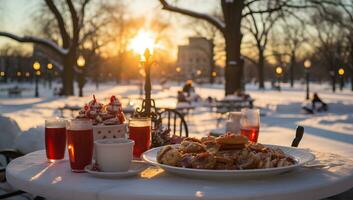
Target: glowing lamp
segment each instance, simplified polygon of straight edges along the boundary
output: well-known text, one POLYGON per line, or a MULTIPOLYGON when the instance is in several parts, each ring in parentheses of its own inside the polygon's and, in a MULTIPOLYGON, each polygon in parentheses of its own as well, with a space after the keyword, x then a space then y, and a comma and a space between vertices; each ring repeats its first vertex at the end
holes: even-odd
POLYGON ((40 70, 41 67, 39 62, 37 61, 33 63, 33 69, 36 71, 40 70))
POLYGON ((341 69, 338 69, 338 74, 341 76, 343 76, 345 72, 343 68, 339 68, 341 69))
POLYGON ((276 67, 275 71, 277 75, 281 75, 283 72, 283 68, 279 66, 277 67, 276 67))
POLYGON ((82 55, 78 57, 77 62, 78 67, 84 67, 85 65, 85 60, 83 56, 82 55))
POLYGON ((306 61, 305 59, 304 66, 307 70, 308 69, 311 67, 311 61, 307 59, 306 61))
POLYGON ((49 63, 47 65, 47 69, 49 70, 53 69, 53 64, 49 63))

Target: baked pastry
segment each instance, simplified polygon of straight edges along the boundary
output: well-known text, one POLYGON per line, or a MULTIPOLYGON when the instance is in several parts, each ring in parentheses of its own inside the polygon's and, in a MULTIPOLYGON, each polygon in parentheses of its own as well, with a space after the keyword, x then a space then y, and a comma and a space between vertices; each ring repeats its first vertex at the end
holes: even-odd
POLYGON ((183 138, 185 139, 182 141, 187 141, 199 143, 202 143, 202 141, 196 138, 192 137, 193 138, 183 138))
POLYGON ((215 156, 216 161, 215 168, 215 169, 222 170, 232 170, 237 169, 237 166, 233 160, 233 159, 225 157, 223 157, 215 156))
POLYGON ((217 138, 216 141, 219 145, 220 143, 220 150, 226 150, 239 149, 243 149, 248 142, 248 138, 239 134, 229 133, 227 133, 217 138))
POLYGON ((170 145, 166 146, 164 146, 157 154, 157 160, 159 163, 174 166, 178 166, 180 161, 181 161, 182 157, 182 156, 178 149, 177 149, 170 145))
POLYGON ((205 136, 207 137, 203 137, 200 139, 201 143, 210 142, 216 142, 216 138, 213 136, 205 136))
POLYGON ((174 166, 187 168, 202 169, 225 170, 233 170, 256 169, 282 167, 295 164, 296 161, 292 158, 286 155, 282 150, 265 146, 258 143, 254 143, 248 142, 247 138, 238 134, 228 133, 227 134, 216 138, 210 136, 202 138, 200 140, 193 138, 186 138, 180 145, 163 147, 157 154, 157 160, 159 163, 174 166))
POLYGON ((221 146, 222 145, 218 144, 214 139, 214 141, 210 140, 206 141, 205 140, 204 144, 207 152, 214 154, 215 154, 220 150, 221 146))
POLYGON ((216 164, 216 160, 214 156, 214 155, 211 154, 207 152, 205 152, 203 153, 197 154, 192 160, 192 168, 199 169, 212 169, 214 168, 216 164))
POLYGON ((219 144, 226 145, 235 145, 244 144, 248 143, 248 139, 247 137, 240 134, 237 134, 231 133, 230 132, 216 138, 216 140, 219 144))
POLYGON ((192 163, 195 156, 192 154, 184 154, 182 157, 181 161, 180 162, 180 166, 186 168, 192 168, 192 163))
POLYGON ((184 153, 198 153, 205 152, 206 150, 205 145, 200 143, 186 140, 184 140, 181 144, 180 146, 180 150, 184 153))

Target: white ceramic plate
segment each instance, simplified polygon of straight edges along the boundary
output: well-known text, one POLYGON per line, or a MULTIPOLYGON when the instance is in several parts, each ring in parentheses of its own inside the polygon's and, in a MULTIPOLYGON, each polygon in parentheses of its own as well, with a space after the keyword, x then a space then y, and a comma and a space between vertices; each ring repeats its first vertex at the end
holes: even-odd
POLYGON ((92 170, 92 165, 88 165, 85 167, 85 171, 91 175, 96 177, 103 178, 113 179, 120 178, 124 178, 138 175, 138 174, 146 169, 149 165, 148 163, 141 161, 132 161, 131 165, 129 170, 124 172, 104 172, 92 170))
POLYGON ((315 156, 307 150, 303 149, 282 146, 272 145, 265 145, 272 148, 280 148, 283 152, 289 156, 293 157, 297 162, 296 164, 290 166, 274 168, 260 169, 236 170, 216 170, 196 169, 177 167, 161 164, 157 162, 157 152, 163 147, 158 147, 145 152, 142 157, 145 161, 156 166, 158 166, 168 172, 184 176, 202 178, 238 178, 242 177, 249 178, 255 178, 261 176, 267 176, 279 174, 292 170, 306 163, 315 159, 315 156))

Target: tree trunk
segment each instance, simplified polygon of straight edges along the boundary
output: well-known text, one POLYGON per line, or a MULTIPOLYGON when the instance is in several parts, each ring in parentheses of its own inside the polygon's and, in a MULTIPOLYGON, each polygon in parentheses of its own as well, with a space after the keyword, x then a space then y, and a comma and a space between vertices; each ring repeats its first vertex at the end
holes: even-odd
POLYGON ((292 89, 294 86, 294 67, 296 63, 296 56, 294 51, 292 51, 291 57, 290 72, 290 85, 292 89))
POLYGON ((351 76, 351 90, 353 93, 353 71, 352 69, 351 76))
POLYGON ((118 55, 117 65, 116 72, 116 82, 117 84, 121 83, 121 79, 122 69, 124 67, 122 67, 124 63, 123 60, 125 55, 123 55, 125 54, 120 52, 118 55))
POLYGON ((64 67, 62 75, 63 91, 63 95, 67 96, 74 95, 74 68, 76 61, 76 53, 74 52, 70 52, 68 55, 63 58, 63 61, 64 67))
POLYGON ((215 70, 214 52, 214 42, 212 38, 211 49, 210 64, 210 68, 209 81, 212 85, 213 84, 215 79, 213 75, 213 73, 215 70))
POLYGON ((233 94, 237 91, 242 89, 242 81, 243 67, 244 61, 242 60, 240 51, 241 45, 242 36, 241 31, 241 25, 243 5, 244 1, 235 1, 231 3, 227 3, 226 1, 222 1, 222 7, 224 19, 226 25, 224 35, 226 46, 226 55, 225 78, 225 95, 233 94))
POLYGON ((336 72, 334 72, 334 75, 332 77, 332 92, 335 92, 336 90, 336 72))
POLYGON ((350 68, 350 74, 351 86, 351 90, 353 93, 353 63, 352 66, 350 68))
POLYGON ((264 52, 263 50, 259 50, 259 54, 258 67, 258 75, 259 85, 259 89, 265 89, 264 82, 264 52))

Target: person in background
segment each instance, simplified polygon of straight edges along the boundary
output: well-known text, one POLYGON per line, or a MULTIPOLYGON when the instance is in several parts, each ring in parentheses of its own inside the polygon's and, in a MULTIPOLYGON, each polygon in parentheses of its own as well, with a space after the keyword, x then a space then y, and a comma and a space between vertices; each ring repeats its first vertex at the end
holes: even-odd
POLYGON ((320 112, 327 111, 328 109, 328 107, 326 103, 322 101, 322 99, 317 95, 319 94, 315 93, 314 92, 312 100, 306 100, 302 105, 302 109, 308 114, 313 114, 316 112, 314 111, 320 112))
POLYGON ((179 102, 189 102, 187 98, 188 97, 186 97, 184 92, 179 90, 177 96, 178 103, 179 102))
POLYGON ((195 93, 195 87, 194 89, 192 80, 188 80, 183 87, 183 92, 187 93, 187 96, 190 97, 192 93, 195 93))
POLYGON ((328 110, 328 107, 326 103, 322 101, 322 99, 317 95, 319 94, 315 93, 313 94, 312 105, 312 109, 313 111, 316 110, 319 112, 326 111, 328 110), (318 104, 320 105, 317 105, 318 104))

